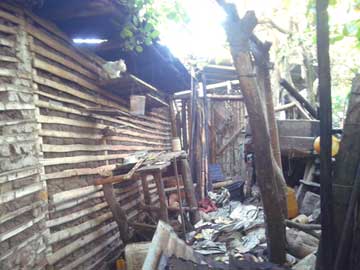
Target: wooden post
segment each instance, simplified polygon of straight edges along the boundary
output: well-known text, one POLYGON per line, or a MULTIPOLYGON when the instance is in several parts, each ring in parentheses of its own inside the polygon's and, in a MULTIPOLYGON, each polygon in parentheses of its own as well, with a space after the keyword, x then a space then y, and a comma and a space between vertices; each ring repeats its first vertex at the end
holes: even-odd
POLYGON ((205 186, 205 194, 207 195, 208 190, 212 191, 212 184, 209 177, 209 172, 208 168, 209 162, 209 149, 208 151, 209 145, 209 123, 208 119, 209 119, 208 105, 207 90, 206 77, 204 73, 202 75, 203 99, 204 113, 204 127, 203 125, 204 131, 204 140, 203 147, 204 165, 205 181, 206 185, 205 186))
POLYGON ((178 170, 178 166, 176 156, 173 160, 174 171, 176 180, 177 193, 179 200, 179 205, 181 220, 182 224, 183 234, 184 238, 186 236, 185 219, 184 212, 183 208, 181 195, 180 188, 180 184, 178 170))
POLYGON ((257 24, 257 19, 254 12, 247 12, 244 17, 240 20, 234 4, 225 3, 225 0, 217 0, 227 14, 227 19, 225 23, 225 28, 230 45, 233 61, 236 68, 239 79, 240 87, 242 91, 250 122, 252 129, 252 135, 254 147, 257 178, 260 189, 265 214, 265 218, 267 233, 267 246, 269 253, 270 261, 282 265, 285 261, 285 245, 286 241, 285 234, 284 214, 283 212, 284 206, 280 203, 279 196, 274 190, 276 190, 276 166, 272 153, 270 137, 267 125, 265 114, 259 92, 259 87, 254 73, 252 57, 250 54, 250 39, 253 35, 253 30, 257 24))
POLYGON ((103 186, 103 190, 105 199, 108 204, 111 211, 115 220, 118 225, 120 233, 120 237, 122 240, 124 244, 129 243, 129 241, 131 237, 129 229, 128 219, 126 214, 124 210, 121 207, 114 194, 113 185, 111 184, 104 184, 103 186))
POLYGON ((329 47, 329 34, 328 15, 327 11, 328 5, 328 0, 316 0, 316 7, 317 29, 317 43, 318 71, 319 85, 318 89, 320 101, 320 146, 321 150, 320 155, 320 180, 321 188, 320 192, 321 200, 321 221, 322 229, 321 240, 320 259, 318 265, 321 269, 332 270, 334 266, 334 244, 333 216, 332 193, 332 159, 331 154, 332 140, 331 136, 332 126, 331 84, 329 47))
POLYGON ((174 138, 178 136, 177 126, 176 121, 176 116, 174 108, 174 100, 172 99, 171 98, 169 104, 170 110, 171 122, 171 126, 172 138, 174 138))
MULTIPOLYGON (((198 206, 195 194, 195 191, 191 175, 191 172, 189 164, 187 159, 185 158, 180 159, 181 165, 181 170, 184 188, 186 199, 188 204, 190 208, 197 208, 198 206)), ((196 224, 200 219, 200 215, 198 210, 190 212, 190 220, 192 224, 196 224)))
POLYGON ((167 201, 165 193, 164 186, 162 179, 162 175, 161 171, 156 171, 154 174, 155 181, 156 183, 159 196, 160 208, 160 214, 159 219, 163 220, 163 221, 168 223, 169 222, 167 205, 167 201))
POLYGON ((263 52, 265 59, 265 64, 259 67, 263 69, 264 78, 264 82, 265 100, 267 112, 267 117, 269 125, 269 130, 271 138, 271 142, 274 156, 278 166, 282 169, 281 156, 277 123, 275 117, 274 105, 273 100, 273 95, 269 70, 270 58, 269 52, 271 44, 267 42, 263 45, 264 49, 263 52))
POLYGON ((187 102, 187 116, 188 124, 187 128, 189 137, 188 138, 188 143, 187 152, 189 155, 190 157, 190 152, 192 141, 192 100, 189 99, 187 102))
POLYGON ((211 102, 211 111, 210 109, 211 115, 210 134, 210 163, 215 164, 216 162, 216 154, 217 150, 216 137, 216 130, 215 115, 215 111, 214 102, 211 102))
POLYGON ((187 106, 187 102, 184 100, 180 101, 182 102, 181 112, 182 118, 182 126, 183 144, 183 148, 186 152, 188 148, 188 137, 187 120, 187 114, 186 116, 187 111, 186 106, 187 106))
POLYGON ((144 197, 144 201, 146 205, 150 205, 151 203, 151 198, 150 194, 149 189, 147 178, 148 175, 146 174, 141 174, 141 179, 143 191, 144 197))
POLYGON ((189 151, 190 163, 192 175, 196 175, 196 150, 197 146, 196 144, 197 140, 196 131, 198 125, 197 124, 197 118, 198 114, 197 109, 197 91, 195 83, 195 78, 193 78, 195 75, 193 70, 192 69, 191 92, 192 90, 191 101, 191 137, 191 142, 189 151))

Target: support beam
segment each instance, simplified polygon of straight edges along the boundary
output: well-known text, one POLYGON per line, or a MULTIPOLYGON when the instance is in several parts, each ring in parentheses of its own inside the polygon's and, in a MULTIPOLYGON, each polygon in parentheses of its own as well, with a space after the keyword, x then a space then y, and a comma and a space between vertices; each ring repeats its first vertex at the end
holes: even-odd
POLYGON ((287 81, 285 79, 281 79, 280 81, 280 85, 286 90, 288 91, 290 95, 296 99, 310 114, 310 115, 316 119, 319 119, 317 111, 312 106, 294 87, 287 81))
POLYGON ((103 186, 104 196, 110 208, 114 218, 119 228, 120 234, 120 236, 124 244, 128 243, 131 237, 129 229, 128 219, 126 214, 124 210, 121 207, 119 203, 116 199, 114 194, 114 190, 112 184, 106 184, 104 185, 103 186))
POLYGON ((327 9, 329 0, 316 0, 316 7, 317 29, 317 44, 318 72, 319 84, 318 88, 320 103, 320 145, 321 149, 320 156, 320 180, 321 188, 320 192, 321 200, 321 221, 322 229, 319 260, 317 262, 317 269, 323 269, 330 270, 334 269, 334 241, 332 193, 332 159, 331 155, 332 139, 332 115, 331 92, 330 58, 329 53, 329 35, 328 14, 327 9))
POLYGON ((216 154, 219 155, 221 155, 227 148, 231 143, 233 143, 242 132, 243 131, 243 127, 240 127, 239 129, 234 132, 234 133, 230 138, 219 150, 216 154))

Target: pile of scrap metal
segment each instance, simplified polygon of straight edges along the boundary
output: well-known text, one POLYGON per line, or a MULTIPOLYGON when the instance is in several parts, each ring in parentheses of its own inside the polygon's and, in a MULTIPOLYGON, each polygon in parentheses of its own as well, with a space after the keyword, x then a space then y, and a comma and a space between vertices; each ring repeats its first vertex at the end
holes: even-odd
MULTIPOLYGON (((172 269, 176 270, 187 269, 205 269, 226 270, 230 269, 249 270, 284 270, 288 268, 275 265, 268 262, 256 262, 249 260, 230 257, 230 261, 227 263, 219 262, 210 257, 204 255, 199 252, 179 238, 170 226, 160 220, 156 232, 150 245, 142 267, 143 270, 166 269, 172 269)), ((235 224, 229 224, 228 231, 231 231, 231 227, 235 224)), ((241 213, 237 211, 233 214, 239 215, 241 213)), ((239 224, 234 226, 240 226, 239 224)))

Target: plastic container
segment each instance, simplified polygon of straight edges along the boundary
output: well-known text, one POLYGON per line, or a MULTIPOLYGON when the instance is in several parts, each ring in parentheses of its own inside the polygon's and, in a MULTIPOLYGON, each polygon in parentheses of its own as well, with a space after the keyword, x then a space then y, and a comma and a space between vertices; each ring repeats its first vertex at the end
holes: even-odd
POLYGON ((130 98, 130 112, 135 115, 144 115, 145 113, 146 96, 136 95, 131 95, 130 98))
POLYGON ((124 259, 120 259, 116 260, 116 270, 126 270, 126 263, 124 259))
POLYGON ((296 198, 295 192, 293 188, 287 187, 287 200, 288 214, 288 218, 292 219, 293 218, 297 217, 299 212, 298 208, 298 204, 296 198))
MULTIPOLYGON (((340 141, 337 137, 333 136, 332 137, 332 142, 331 153, 332 157, 336 156, 338 154, 340 147, 340 141)), ((316 153, 319 154, 320 154, 321 149, 320 144, 320 137, 317 137, 314 142, 313 147, 316 153)))
POLYGON ((141 270, 149 249, 151 242, 138 242, 140 243, 135 243, 126 245, 125 250, 125 258, 126 262, 127 270, 141 270))
POLYGON ((176 137, 172 138, 172 151, 177 152, 182 150, 181 147, 181 142, 179 137, 176 137))

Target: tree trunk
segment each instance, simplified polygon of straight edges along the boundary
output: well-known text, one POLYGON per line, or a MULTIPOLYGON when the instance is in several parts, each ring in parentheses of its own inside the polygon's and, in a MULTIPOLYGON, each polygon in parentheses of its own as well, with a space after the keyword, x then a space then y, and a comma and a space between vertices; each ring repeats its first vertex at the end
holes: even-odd
POLYGON ((274 167, 275 162, 273 157, 270 137, 265 114, 259 92, 259 86, 254 74, 254 68, 251 56, 249 50, 249 40, 252 35, 252 31, 258 22, 253 12, 247 12, 243 19, 240 20, 236 11, 234 5, 225 3, 224 1, 218 0, 218 2, 224 9, 228 16, 225 26, 229 42, 234 63, 239 76, 240 88, 243 94, 245 103, 248 113, 252 134, 255 156, 256 170, 258 182, 261 193, 265 216, 267 235, 267 243, 270 259, 273 263, 283 264, 285 261, 285 232, 284 217, 276 186, 276 170, 274 167))
MULTIPOLYGON (((334 216, 334 229, 335 233, 333 239, 336 247, 339 243, 345 220, 346 213, 356 174, 356 172, 360 162, 360 121, 359 123, 360 115, 360 75, 357 75, 353 81, 352 91, 351 92, 347 114, 345 121, 340 149, 337 159, 333 184, 334 216)), ((343 269, 351 269, 348 266, 343 269)), ((352 245, 356 244, 354 239, 352 245)), ((357 256, 360 257, 359 250, 357 256)), ((360 213, 358 209, 358 217, 360 213)), ((354 229, 358 231, 358 227, 354 229)))
POLYGON ((287 186, 282 172, 281 155, 279 140, 278 130, 276 121, 275 117, 275 113, 273 101, 273 97, 270 78, 269 69, 270 58, 269 53, 270 47, 270 43, 261 44, 261 56, 264 60, 262 64, 258 64, 257 72, 257 76, 259 83, 259 87, 263 93, 263 98, 266 112, 266 116, 270 137, 272 150, 272 154, 275 161, 273 165, 275 169, 275 182, 280 201, 283 211, 284 216, 287 217, 287 200, 286 196, 287 192, 287 186))

